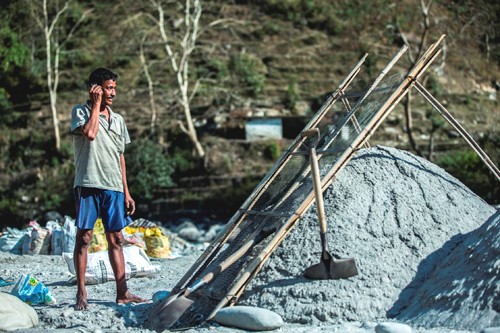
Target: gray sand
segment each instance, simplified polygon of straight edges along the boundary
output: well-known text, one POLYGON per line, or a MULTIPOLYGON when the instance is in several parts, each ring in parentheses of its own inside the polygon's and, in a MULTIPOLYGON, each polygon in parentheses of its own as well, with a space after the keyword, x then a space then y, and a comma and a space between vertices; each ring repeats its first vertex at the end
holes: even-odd
MULTIPOLYGON (((281 332, 335 332, 374 333, 376 323, 387 321, 404 322, 420 333, 455 332, 477 332, 486 327, 499 326, 499 220, 497 211, 478 197, 457 180, 435 165, 406 152, 384 147, 360 151, 325 193, 325 206, 328 223, 330 252, 343 258, 352 257, 356 259, 360 275, 346 280, 311 281, 301 277, 305 268, 318 262, 321 250, 315 208, 311 209, 279 247, 249 286, 240 303, 259 306, 279 313, 286 323, 281 332)), ((40 319, 40 327, 22 332, 116 332, 121 331, 148 332, 141 327, 151 308, 151 304, 118 306, 114 303, 115 287, 113 282, 88 287, 91 308, 87 311, 77 313, 73 310, 76 287, 66 282, 70 276, 65 262, 61 256, 20 256, 0 251, 0 276, 6 278, 32 274, 48 286, 59 303, 52 306, 34 305, 40 319)), ((161 273, 151 277, 130 279, 128 283, 132 291, 150 299, 155 291, 171 289, 200 255, 202 251, 172 260, 154 260, 161 268, 161 273)), ((206 325, 187 332, 239 332, 210 322, 206 325)), ((0 287, 0 291, 10 292, 12 286, 0 287)))
POLYGON ((301 276, 305 268, 319 262, 321 247, 316 211, 313 206, 270 258, 268 262, 248 287, 241 302, 270 309, 280 314, 288 322, 307 324, 338 323, 349 321, 371 321, 384 319, 395 302, 399 305, 391 313, 421 327, 446 326, 456 329, 478 329, 499 324, 498 307, 499 283, 498 228, 489 228, 495 243, 484 240, 478 249, 492 271, 488 272, 476 271, 474 275, 468 276, 473 270, 472 264, 468 264, 467 271, 463 271, 464 256, 457 255, 446 259, 455 261, 445 264, 446 272, 439 274, 443 267, 436 265, 452 251, 455 244, 469 235, 477 239, 481 233, 470 233, 486 222, 491 223, 496 210, 474 194, 460 182, 432 163, 406 152, 386 147, 378 147, 359 152, 324 195, 330 253, 345 258, 355 258, 360 274, 347 280, 310 281, 301 276), (431 318, 443 313, 447 317, 463 305, 457 297, 453 303, 442 301, 435 305, 425 318, 418 318, 420 307, 428 303, 429 292, 414 292, 425 280, 432 296, 438 294, 429 278, 435 276, 440 279, 441 287, 452 293, 448 284, 456 284, 457 289, 465 287, 461 279, 469 279, 465 293, 473 294, 462 298, 471 305, 456 315, 459 319, 461 312, 468 313, 469 319, 465 321, 431 318), (489 285, 482 288, 493 293, 473 293, 473 286, 487 280, 489 285), (497 318, 488 324, 486 320, 473 322, 486 314, 488 318, 497 318), (412 303, 407 311, 401 308, 411 299, 412 303), (411 283, 417 277, 421 283, 411 283))

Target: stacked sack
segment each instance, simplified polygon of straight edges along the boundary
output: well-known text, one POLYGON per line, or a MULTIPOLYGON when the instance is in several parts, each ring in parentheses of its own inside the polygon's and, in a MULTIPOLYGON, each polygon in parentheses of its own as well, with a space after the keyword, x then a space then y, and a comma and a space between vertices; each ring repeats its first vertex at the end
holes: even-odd
POLYGON ((98 218, 94 226, 91 243, 89 246, 88 251, 89 253, 93 253, 107 250, 108 249, 108 245, 102 220, 101 218, 98 218))
POLYGON ((152 222, 144 219, 137 219, 129 224, 124 230, 124 236, 127 241, 139 246, 144 246, 147 255, 152 258, 170 258, 171 254, 170 242, 167 236, 163 233, 162 229, 152 222), (138 241, 142 238, 142 242, 138 241))
POLYGON ((29 225, 31 229, 26 235, 23 239, 22 254, 34 255, 35 254, 43 254, 47 255, 50 254, 50 239, 51 239, 49 230, 41 227, 36 221, 30 221, 29 225))
MULTIPOLYGON (((0 237, 0 250, 17 254, 25 254, 29 255, 42 254, 60 255, 63 253, 73 253, 77 229, 75 225, 75 221, 69 217, 65 215, 63 225, 56 221, 48 221, 45 228, 41 226, 35 221, 31 221, 26 229, 20 230, 8 228, 6 233, 0 237)), ((143 219, 138 219, 132 222, 126 227, 122 231, 125 241, 125 245, 134 245, 144 250, 149 257, 154 258, 172 258, 171 245, 167 232, 153 222, 143 219)), ((89 253, 95 253, 107 250, 108 245, 102 219, 98 218, 94 226, 91 243, 88 250, 89 253)))
POLYGON ((72 219, 66 216, 63 225, 56 221, 48 221, 45 228, 41 226, 35 221, 30 221, 27 228, 21 230, 7 227, 5 232, 0 238, 0 251, 8 252, 20 255, 22 254, 26 255, 43 254, 60 255, 64 252, 73 251, 76 232, 76 228, 72 219))

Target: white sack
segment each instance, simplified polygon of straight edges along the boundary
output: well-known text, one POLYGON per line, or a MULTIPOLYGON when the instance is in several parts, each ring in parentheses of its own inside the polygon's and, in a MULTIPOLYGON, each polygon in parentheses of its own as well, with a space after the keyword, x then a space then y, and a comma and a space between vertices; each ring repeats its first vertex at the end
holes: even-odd
MULTIPOLYGON (((160 266, 152 265, 144 250, 135 246, 128 246, 123 248, 125 263, 125 272, 126 280, 135 277, 141 277, 150 276, 156 273, 160 272, 160 266)), ((107 251, 99 251, 101 252, 89 253, 85 279, 85 284, 97 284, 115 280, 113 271, 109 260, 107 251)), ((73 259, 73 253, 68 253, 64 252, 63 256, 68 266, 69 270, 72 274, 76 274, 73 259)))
POLYGON ((20 329, 27 329, 38 325, 38 316, 35 310, 30 306, 11 294, 0 292, 0 330, 10 331, 20 329))

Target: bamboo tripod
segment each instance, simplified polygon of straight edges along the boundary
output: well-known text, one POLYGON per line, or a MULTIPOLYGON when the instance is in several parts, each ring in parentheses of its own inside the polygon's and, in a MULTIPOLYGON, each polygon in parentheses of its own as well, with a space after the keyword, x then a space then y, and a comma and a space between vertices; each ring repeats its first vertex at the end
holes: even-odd
MULTIPOLYGON (((202 309, 206 314, 200 315, 188 314, 180 319, 173 329, 184 329, 198 325, 214 316, 221 307, 235 304, 251 280, 260 270, 269 257, 298 222, 302 216, 314 202, 314 194, 312 186, 297 208, 287 214, 271 211, 266 211, 257 207, 263 197, 269 194, 269 190, 279 179, 280 175, 296 157, 305 154, 300 149, 306 139, 299 135, 284 153, 215 239, 176 285, 171 293, 176 293, 189 287, 198 278, 207 273, 217 260, 221 260, 232 254, 224 251, 225 247, 246 228, 252 228, 247 222, 254 216, 264 216, 264 222, 283 219, 276 231, 261 242, 255 253, 239 260, 230 284, 215 294, 202 290, 190 296, 194 305, 204 302, 209 309, 202 309)), ((346 91, 360 71, 367 54, 355 65, 334 93, 332 93, 304 129, 307 130, 319 127, 323 119, 337 100, 341 100, 347 112, 339 126, 324 136, 324 149, 319 160, 325 157, 329 146, 333 144, 343 127, 348 123, 353 124, 357 136, 339 153, 338 157, 323 177, 321 184, 322 191, 326 190, 359 149, 367 145, 369 139, 390 113, 411 88, 415 87, 462 135, 499 179, 498 169, 470 136, 418 81, 423 74, 440 53, 440 45, 444 38, 444 34, 428 49, 414 66, 395 87, 391 87, 391 92, 381 105, 371 114, 363 128, 355 114, 366 105, 379 84, 406 51, 406 46, 401 49, 364 94, 352 107, 346 98, 346 91)), ((284 191, 281 198, 271 198, 275 209, 285 206, 296 190, 302 186, 310 171, 309 165, 305 165, 284 191)), ((212 282, 217 282, 215 277, 212 282)))

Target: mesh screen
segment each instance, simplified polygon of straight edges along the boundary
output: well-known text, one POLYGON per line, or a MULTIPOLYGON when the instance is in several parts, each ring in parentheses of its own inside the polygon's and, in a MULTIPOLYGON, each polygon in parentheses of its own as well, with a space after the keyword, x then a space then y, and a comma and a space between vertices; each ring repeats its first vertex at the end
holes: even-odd
MULTIPOLYGON (((301 206, 313 194, 313 185, 309 162, 309 148, 317 144, 321 178, 325 177, 342 155, 352 144, 362 130, 364 130, 403 79, 403 75, 397 74, 392 76, 385 77, 369 95, 364 95, 371 85, 361 81, 353 83, 340 100, 336 100, 312 126, 320 130, 320 137, 297 138, 267 175, 268 182, 256 193, 252 193, 253 198, 247 206, 239 210, 232 219, 237 226, 228 240, 205 266, 196 273, 196 278, 201 278, 210 272, 218 272, 218 266, 244 245, 250 243, 251 247, 241 258, 202 287, 189 296, 194 302, 170 329, 181 329, 198 325, 205 321, 217 305, 226 297, 232 297, 227 294, 231 287, 250 263, 270 241, 274 232, 284 226, 294 215, 303 213, 298 211, 301 206)), ((326 109, 324 104, 318 113, 326 109)), ((187 284, 193 283, 191 279, 187 284)))

